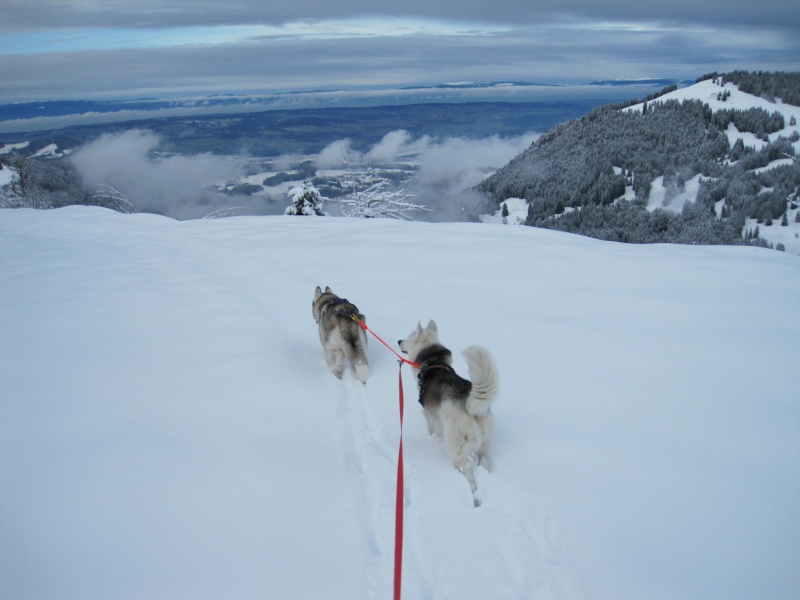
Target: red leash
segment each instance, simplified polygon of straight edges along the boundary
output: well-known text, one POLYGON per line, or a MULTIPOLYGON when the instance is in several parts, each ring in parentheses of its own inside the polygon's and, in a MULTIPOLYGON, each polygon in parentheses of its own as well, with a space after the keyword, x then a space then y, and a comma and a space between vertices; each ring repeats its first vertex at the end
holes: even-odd
POLYGON ((352 318, 365 330, 369 332, 399 359, 399 400, 400 422, 400 440, 399 444, 396 491, 395 547, 394 568, 394 600, 401 600, 402 569, 404 508, 404 496, 403 443, 402 435, 403 431, 404 397, 402 378, 402 366, 405 363, 419 369, 419 365, 406 359, 399 354, 360 320, 354 314, 352 318))
POLYGON ((404 405, 404 398, 402 380, 402 362, 399 362, 399 399, 400 421, 400 436, 397 474, 396 497, 395 545, 394 576, 394 600, 401 600, 402 563, 404 508, 404 497, 403 442, 402 437, 404 405))
POLYGON ((357 322, 362 328, 370 333, 397 357, 401 363, 401 367, 403 363, 411 365, 413 367, 419 368, 420 365, 411 361, 410 361, 399 354, 388 344, 382 339, 354 314, 350 317, 357 322))

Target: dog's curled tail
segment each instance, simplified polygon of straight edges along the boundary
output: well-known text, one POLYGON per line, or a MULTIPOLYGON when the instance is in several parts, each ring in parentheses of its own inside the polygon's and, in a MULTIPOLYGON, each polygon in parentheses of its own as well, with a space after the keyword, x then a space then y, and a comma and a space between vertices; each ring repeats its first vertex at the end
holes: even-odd
POLYGON ((466 402, 466 409, 469 414, 477 417, 486 415, 490 410, 491 404, 499 393, 499 376, 495 361, 489 351, 480 346, 470 346, 463 351, 463 355, 467 361, 472 385, 471 391, 466 402))

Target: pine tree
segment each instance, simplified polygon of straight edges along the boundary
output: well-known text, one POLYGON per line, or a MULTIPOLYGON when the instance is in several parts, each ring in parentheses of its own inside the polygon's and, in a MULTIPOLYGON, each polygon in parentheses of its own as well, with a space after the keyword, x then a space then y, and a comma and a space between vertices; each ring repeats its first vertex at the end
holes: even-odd
POLYGON ((293 204, 285 209, 285 215, 309 215, 324 216, 323 207, 324 199, 317 188, 312 184, 311 180, 306 179, 300 187, 292 188, 287 195, 292 199, 293 204))

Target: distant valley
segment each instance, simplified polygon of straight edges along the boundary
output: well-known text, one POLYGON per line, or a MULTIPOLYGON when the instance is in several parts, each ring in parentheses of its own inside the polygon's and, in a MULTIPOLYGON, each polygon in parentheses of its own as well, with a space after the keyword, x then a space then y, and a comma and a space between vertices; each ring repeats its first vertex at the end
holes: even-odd
POLYGON ((244 155, 256 157, 273 157, 288 153, 315 154, 332 142, 346 138, 362 149, 376 143, 388 132, 402 129, 415 136, 483 138, 489 136, 514 136, 533 131, 542 132, 562 121, 580 116, 598 105, 598 100, 575 100, 571 101, 528 103, 496 102, 437 104, 285 110, 207 116, 156 118, 72 126, 54 130, 0 134, 0 143, 13 144, 24 140, 30 142, 24 151, 32 155, 50 144, 57 144, 60 154, 103 135, 134 129, 145 129, 158 134, 163 140, 162 152, 189 154, 208 152, 221 155, 244 155))

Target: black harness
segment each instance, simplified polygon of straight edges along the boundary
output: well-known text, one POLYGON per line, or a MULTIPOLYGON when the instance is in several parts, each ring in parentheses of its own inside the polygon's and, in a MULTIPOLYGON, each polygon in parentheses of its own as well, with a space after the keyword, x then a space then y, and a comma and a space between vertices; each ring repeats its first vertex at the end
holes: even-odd
POLYGON ((424 398, 426 386, 430 379, 441 370, 445 371, 449 374, 455 375, 455 371, 449 363, 451 355, 451 352, 443 346, 437 344, 426 349, 417 356, 417 360, 419 363, 418 383, 419 389, 419 403, 424 406, 424 398))
POLYGON ((361 316, 358 311, 357 307, 346 299, 342 298, 337 298, 328 302, 328 306, 333 310, 335 314, 345 317, 350 318, 354 316, 361 318, 361 316))
POLYGON ((424 406, 424 398, 426 381, 429 377, 430 372, 439 369, 443 369, 450 373, 455 374, 453 367, 448 364, 422 364, 418 374, 419 398, 419 403, 424 406))

